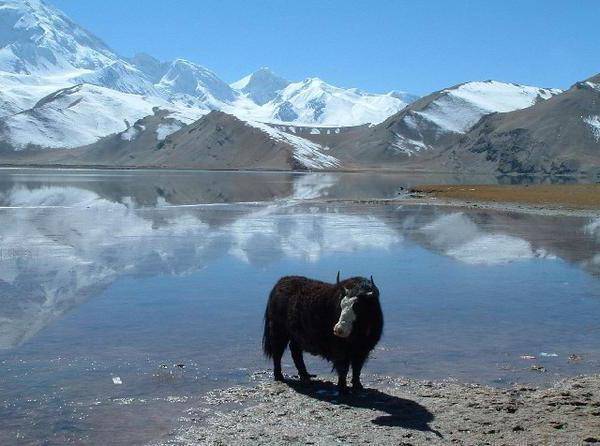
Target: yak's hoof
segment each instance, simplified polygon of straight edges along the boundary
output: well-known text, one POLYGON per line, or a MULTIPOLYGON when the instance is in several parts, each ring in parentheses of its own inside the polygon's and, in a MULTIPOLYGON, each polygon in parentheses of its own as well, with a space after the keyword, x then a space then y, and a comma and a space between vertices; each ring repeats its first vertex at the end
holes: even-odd
POLYGON ((338 391, 339 395, 347 395, 349 394, 349 390, 347 386, 339 386, 338 384, 338 391))
POLYGON ((274 375, 274 380, 278 382, 284 382, 284 376, 280 373, 274 375))
POLYGON ((316 376, 314 375, 306 374, 308 375, 301 375, 300 378, 301 383, 306 384, 310 383, 312 378, 316 376))
POLYGON ((359 382, 352 384, 352 388, 353 392, 359 392, 364 390, 364 389, 363 385, 359 382))

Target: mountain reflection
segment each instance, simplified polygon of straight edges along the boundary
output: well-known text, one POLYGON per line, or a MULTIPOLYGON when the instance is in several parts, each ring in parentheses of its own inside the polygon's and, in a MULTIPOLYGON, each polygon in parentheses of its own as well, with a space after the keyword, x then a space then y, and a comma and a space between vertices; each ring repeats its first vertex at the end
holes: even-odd
POLYGON ((103 194, 92 188, 51 185, 32 187, 22 184, 5 189, 0 194, 0 202, 5 209, 0 210, 0 349, 9 349, 20 345, 61 315, 96 295, 122 276, 181 275, 191 274, 222 257, 229 256, 263 270, 283 259, 295 259, 315 263, 328 253, 350 254, 362 250, 402 249, 404 239, 432 251, 469 265, 499 265, 510 262, 560 258, 577 265, 596 275, 600 274, 600 220, 551 217, 483 211, 460 212, 428 206, 407 207, 322 204, 301 201, 325 196, 341 186, 336 177, 321 174, 297 176, 289 185, 278 184, 276 188, 289 191, 288 199, 262 204, 216 204, 201 206, 179 206, 163 196, 153 198, 144 194, 145 206, 140 204, 135 196, 103 194))
POLYGON ((2 252, 0 275, 0 348, 7 349, 21 344, 54 319, 96 294, 123 275, 189 274, 225 255, 230 255, 259 267, 264 267, 284 257, 294 257, 313 262, 318 260, 324 252, 349 252, 366 248, 386 248, 401 240, 401 236, 381 221, 368 216, 349 215, 317 212, 313 209, 301 209, 284 204, 260 206, 230 206, 231 210, 217 209, 213 206, 194 208, 140 208, 130 200, 110 201, 91 191, 72 187, 44 187, 31 190, 24 187, 16 187, 4 193, 3 202, 13 208, 0 212, 0 245, 2 252))

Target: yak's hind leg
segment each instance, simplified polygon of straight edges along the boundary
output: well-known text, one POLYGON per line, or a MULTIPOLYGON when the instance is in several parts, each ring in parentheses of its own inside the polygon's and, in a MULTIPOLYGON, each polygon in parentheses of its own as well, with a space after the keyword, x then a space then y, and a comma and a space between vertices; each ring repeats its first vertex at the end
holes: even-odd
POLYGON ((369 354, 365 355, 357 355, 353 356, 351 360, 352 374, 352 387, 354 391, 358 391, 364 389, 360 381, 360 376, 362 368, 369 354))
POLYGON ((274 377, 275 381, 284 381, 284 377, 282 373, 281 363, 282 357, 289 342, 289 338, 286 333, 285 336, 282 330, 278 332, 274 332, 277 334, 271 340, 272 355, 273 359, 274 367, 274 377))
POLYGON ((336 360, 334 363, 334 368, 336 369, 338 376, 338 382, 337 386, 340 394, 344 394, 348 392, 347 385, 347 377, 350 365, 350 361, 346 359, 341 360, 336 360))
POLYGON ((292 358, 296 367, 301 381, 306 382, 310 381, 311 376, 308 372, 305 365, 302 351, 299 345, 293 340, 291 340, 289 345, 292 358))

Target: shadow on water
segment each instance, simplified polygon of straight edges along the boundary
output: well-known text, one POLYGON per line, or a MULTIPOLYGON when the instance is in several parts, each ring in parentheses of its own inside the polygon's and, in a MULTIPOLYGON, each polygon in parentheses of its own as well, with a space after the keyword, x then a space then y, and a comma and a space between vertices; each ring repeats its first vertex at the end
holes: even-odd
POLYGON ((343 404, 351 407, 374 410, 387 413, 370 420, 373 424, 381 426, 391 426, 433 433, 442 439, 442 434, 428 425, 436 418, 428 409, 414 401, 387 394, 376 389, 365 389, 358 394, 339 395, 337 388, 333 383, 318 380, 314 380, 307 384, 288 379, 285 383, 297 392, 315 399, 333 404, 343 404))

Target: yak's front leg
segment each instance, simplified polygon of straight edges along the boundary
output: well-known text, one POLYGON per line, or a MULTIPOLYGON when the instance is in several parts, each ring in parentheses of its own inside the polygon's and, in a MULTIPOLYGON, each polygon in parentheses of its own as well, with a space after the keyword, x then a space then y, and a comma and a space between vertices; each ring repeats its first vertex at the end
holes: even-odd
POLYGON ((292 340, 289 345, 292 358, 296 367, 301 381, 306 382, 310 381, 312 375, 309 374, 306 368, 303 358, 303 354, 301 349, 297 343, 292 340))
POLYGON ((351 362, 352 370, 352 387, 354 391, 358 391, 363 390, 363 386, 360 381, 360 376, 362 368, 365 362, 367 357, 363 355, 359 355, 352 358, 351 362))
POLYGON ((350 365, 350 361, 346 359, 342 360, 335 361, 334 366, 338 374, 338 382, 337 386, 340 394, 344 394, 348 392, 347 383, 347 377, 350 365))

